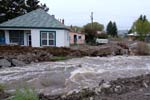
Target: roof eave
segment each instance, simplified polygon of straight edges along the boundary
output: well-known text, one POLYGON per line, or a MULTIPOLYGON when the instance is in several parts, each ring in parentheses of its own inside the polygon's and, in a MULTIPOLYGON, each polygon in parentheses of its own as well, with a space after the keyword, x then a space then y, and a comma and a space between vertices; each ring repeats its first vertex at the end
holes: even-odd
POLYGON ((70 29, 63 27, 65 28, 61 27, 26 27, 22 26, 24 27, 16 26, 0 26, 0 28, 4 28, 2 29, 8 28, 12 28, 12 29, 16 28, 20 28, 33 29, 53 29, 64 30, 68 30, 69 32, 70 29))

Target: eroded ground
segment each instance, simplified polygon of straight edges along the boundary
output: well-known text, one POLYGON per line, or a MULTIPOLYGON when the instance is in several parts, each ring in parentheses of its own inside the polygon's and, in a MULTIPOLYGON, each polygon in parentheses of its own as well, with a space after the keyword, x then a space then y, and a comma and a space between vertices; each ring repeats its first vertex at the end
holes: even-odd
POLYGON ((10 68, 0 69, 0 83, 2 83, 6 85, 7 86, 7 90, 12 91, 16 89, 17 88, 30 87, 34 88, 39 92, 41 92, 45 94, 59 94, 64 93, 69 91, 81 89, 87 87, 92 87, 90 88, 97 86, 101 80, 114 80, 118 78, 122 78, 135 76, 143 74, 149 74, 150 72, 150 56, 128 56, 130 57, 124 56, 116 56, 114 57, 91 57, 77 58, 65 61, 57 62, 45 62, 36 64, 32 64, 24 67, 18 67, 10 68))

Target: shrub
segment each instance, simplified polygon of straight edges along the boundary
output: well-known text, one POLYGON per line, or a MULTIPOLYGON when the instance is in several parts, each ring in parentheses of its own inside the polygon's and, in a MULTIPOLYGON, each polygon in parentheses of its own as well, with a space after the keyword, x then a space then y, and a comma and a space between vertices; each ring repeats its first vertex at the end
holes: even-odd
POLYGON ((35 92, 34 90, 29 89, 25 88, 27 89, 20 90, 16 90, 15 96, 10 100, 39 100, 38 96, 35 92))
POLYGON ((58 61, 70 59, 71 57, 60 56, 56 56, 51 58, 50 57, 50 61, 58 61))

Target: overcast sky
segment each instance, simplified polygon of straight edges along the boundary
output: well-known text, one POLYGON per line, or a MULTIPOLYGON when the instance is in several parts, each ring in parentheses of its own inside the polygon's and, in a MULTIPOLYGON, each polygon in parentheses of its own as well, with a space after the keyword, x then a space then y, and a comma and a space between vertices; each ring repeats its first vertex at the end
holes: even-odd
POLYGON ((129 29, 134 21, 142 14, 148 15, 147 16, 147 17, 150 21, 150 0, 40 0, 41 3, 46 3, 46 4, 50 9, 48 13, 50 14, 54 14, 56 17, 57 18, 64 18, 65 20, 65 24, 68 25, 73 25, 82 26, 90 22, 90 13, 93 12, 94 12, 94 21, 96 21, 105 25, 105 27, 110 20, 115 21, 117 21, 116 22, 119 29, 129 29))

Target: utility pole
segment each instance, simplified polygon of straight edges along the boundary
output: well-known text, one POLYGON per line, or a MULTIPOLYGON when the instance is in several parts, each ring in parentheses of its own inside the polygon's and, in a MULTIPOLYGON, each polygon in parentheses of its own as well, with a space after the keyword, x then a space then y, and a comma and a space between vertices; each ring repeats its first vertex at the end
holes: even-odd
POLYGON ((91 12, 91 17, 90 15, 91 19, 91 25, 92 23, 91 27, 93 30, 93 12, 91 12))

